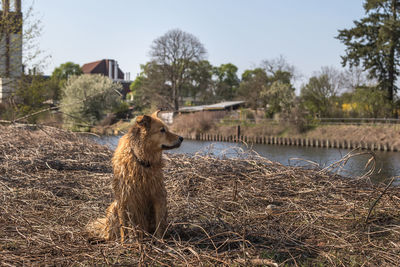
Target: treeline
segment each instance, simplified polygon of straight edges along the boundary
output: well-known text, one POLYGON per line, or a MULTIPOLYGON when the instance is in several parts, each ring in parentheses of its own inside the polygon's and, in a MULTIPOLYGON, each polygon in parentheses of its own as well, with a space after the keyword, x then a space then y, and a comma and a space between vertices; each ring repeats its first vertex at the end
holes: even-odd
POLYGON ((125 118, 129 112, 129 104, 123 100, 121 95, 122 85, 113 81, 109 78, 98 74, 94 75, 83 74, 80 66, 72 62, 67 62, 54 69, 51 76, 45 76, 35 71, 30 71, 22 76, 17 82, 17 87, 15 92, 6 102, 0 103, 0 120, 4 120, 12 122, 20 122, 54 124, 60 127, 62 126, 75 131, 87 131, 92 127, 102 123, 111 124, 122 118, 125 118))
POLYGON ((214 66, 205 60, 206 50, 196 37, 177 29, 168 32, 154 41, 150 50, 151 60, 142 66, 142 70, 132 86, 132 98, 136 106, 143 108, 154 106, 166 106, 178 112, 180 105, 195 102, 204 102, 239 99, 245 100, 248 106, 255 109, 263 109, 269 118, 277 114, 286 114, 295 107, 296 113, 304 113, 312 117, 339 117, 343 116, 380 117, 398 117, 399 113, 398 83, 400 55, 400 0, 366 0, 363 4, 366 17, 354 22, 354 27, 340 30, 335 38, 341 41, 346 47, 342 60, 343 67, 350 67, 346 72, 324 67, 306 82, 301 88, 299 97, 295 97, 293 82, 294 76, 293 67, 288 65, 282 58, 263 61, 259 67, 245 71, 239 79, 237 72, 237 67, 230 63, 214 66))
MULTIPOLYGON (((294 85, 300 77, 296 68, 288 63, 283 56, 274 59, 264 60, 255 68, 246 70, 239 76, 237 66, 231 63, 214 66, 205 59, 205 49, 195 36, 176 29, 155 40, 151 48, 152 60, 141 66, 142 70, 131 85, 131 91, 124 102, 118 92, 123 89, 118 83, 113 83, 109 78, 96 75, 83 75, 79 65, 69 62, 62 64, 54 70, 50 78, 34 73, 24 75, 14 96, 17 100, 8 108, 0 110, 0 114, 3 119, 14 120, 52 106, 62 112, 64 126, 76 130, 84 130, 103 122, 108 124, 126 116, 130 106, 136 113, 147 112, 152 109, 161 108, 178 111, 181 106, 215 103, 221 101, 244 100, 248 108, 255 110, 268 118, 275 118, 291 122, 302 132, 318 118, 363 117, 375 118, 393 116, 393 110, 398 111, 400 105, 396 97, 392 103, 388 98, 387 91, 380 89, 377 79, 370 79, 364 71, 356 67, 343 71, 330 67, 323 67, 302 85, 296 97, 294 85), (104 122, 108 115, 108 121, 104 122)), ((28 118, 28 122, 36 122, 45 112, 28 118)))
POLYGON ((180 106, 213 103, 220 101, 244 100, 249 108, 264 112, 266 117, 270 118, 277 116, 284 118, 293 118, 293 116, 301 116, 309 119, 323 117, 392 117, 398 108, 398 99, 390 100, 387 91, 381 89, 378 79, 371 79, 361 68, 353 66, 351 69, 343 71, 330 67, 323 67, 300 87, 300 94, 296 97, 294 84, 299 77, 295 67, 289 64, 283 56, 276 58, 262 61, 258 67, 246 70, 239 76, 237 67, 231 63, 214 66, 205 59, 205 49, 196 37, 179 29, 175 29, 155 40, 151 49, 152 60, 141 66, 141 72, 136 78, 131 87, 132 92, 128 96, 136 108, 141 110, 165 107, 171 110, 178 111, 180 106))
POLYGON ((301 130, 318 118, 341 117, 399 117, 400 102, 397 94, 400 56, 400 0, 366 0, 363 5, 366 12, 365 18, 354 22, 354 28, 339 30, 337 38, 347 46, 341 62, 348 70, 338 70, 331 67, 323 67, 300 86, 299 94, 295 94, 294 84, 298 85, 300 76, 294 66, 290 65, 283 56, 261 61, 258 67, 246 70, 240 76, 236 66, 231 62, 214 67, 207 59, 206 49, 196 36, 178 29, 171 30, 154 40, 150 48, 150 60, 141 66, 141 71, 131 85, 131 91, 124 102, 118 92, 122 87, 107 78, 94 75, 83 75, 79 65, 68 62, 55 69, 50 77, 45 77, 34 72, 21 77, 17 90, 8 104, 0 104, 0 118, 14 121, 23 118, 31 122, 38 119, 43 108, 54 106, 63 113, 63 120, 74 128, 82 126, 89 127, 99 123, 111 114, 110 122, 123 116, 130 108, 137 112, 146 112, 151 109, 164 108, 177 112, 184 105, 208 104, 221 101, 244 100, 248 107, 262 113, 267 117, 293 121, 301 130))

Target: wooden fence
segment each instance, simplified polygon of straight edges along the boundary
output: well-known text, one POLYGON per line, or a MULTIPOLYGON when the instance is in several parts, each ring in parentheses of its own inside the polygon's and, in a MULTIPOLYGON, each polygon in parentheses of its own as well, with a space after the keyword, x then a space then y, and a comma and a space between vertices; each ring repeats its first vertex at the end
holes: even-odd
POLYGON ((226 136, 215 134, 201 133, 203 134, 196 134, 183 136, 187 139, 190 140, 211 141, 216 142, 242 142, 250 144, 287 145, 307 147, 334 148, 351 149, 358 148, 370 150, 389 151, 398 151, 398 148, 388 143, 371 143, 362 141, 342 140, 315 139, 303 138, 278 137, 274 136, 260 136, 256 137, 254 136, 232 135, 226 136))

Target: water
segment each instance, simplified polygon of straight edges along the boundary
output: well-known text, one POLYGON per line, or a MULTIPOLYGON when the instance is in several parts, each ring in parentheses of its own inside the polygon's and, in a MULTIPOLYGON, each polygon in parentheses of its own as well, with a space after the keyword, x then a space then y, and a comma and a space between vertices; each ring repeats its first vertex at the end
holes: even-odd
MULTIPOLYGON (((167 151, 171 153, 182 153, 191 155, 197 153, 208 154, 218 157, 234 157, 243 156, 242 151, 248 151, 252 149, 262 156, 288 166, 301 166, 310 167, 317 164, 320 168, 327 167, 343 158, 351 150, 341 149, 289 146, 267 145, 255 144, 249 148, 242 144, 222 142, 215 142, 201 141, 185 140, 182 144, 180 148, 167 151)), ((379 151, 375 152, 376 160, 375 171, 371 177, 374 182, 385 181, 392 177, 400 176, 400 152, 384 152, 379 151)), ((355 177, 359 177, 366 173, 365 166, 370 158, 370 155, 360 155, 349 159, 343 168, 335 168, 331 170, 344 176, 355 177)), ((115 149, 118 143, 120 136, 105 136, 100 138, 96 138, 96 141, 101 144, 108 145, 111 149, 115 149)), ((396 178, 395 185, 400 185, 400 177, 396 178)))

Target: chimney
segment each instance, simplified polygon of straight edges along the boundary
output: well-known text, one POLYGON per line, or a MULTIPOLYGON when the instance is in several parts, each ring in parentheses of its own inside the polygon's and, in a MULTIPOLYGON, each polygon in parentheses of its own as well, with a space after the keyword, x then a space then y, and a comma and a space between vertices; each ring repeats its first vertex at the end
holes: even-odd
POLYGON ((118 65, 117 61, 114 61, 114 79, 117 80, 118 78, 118 65))
POLYGON ((15 12, 20 13, 21 11, 21 0, 14 0, 15 12))
POLYGON ((10 1, 8 0, 3 0, 2 3, 2 5, 3 13, 6 14, 9 12, 10 8, 10 1))
POLYGON ((108 68, 108 76, 111 80, 113 78, 112 74, 113 66, 113 60, 108 60, 109 65, 108 68))

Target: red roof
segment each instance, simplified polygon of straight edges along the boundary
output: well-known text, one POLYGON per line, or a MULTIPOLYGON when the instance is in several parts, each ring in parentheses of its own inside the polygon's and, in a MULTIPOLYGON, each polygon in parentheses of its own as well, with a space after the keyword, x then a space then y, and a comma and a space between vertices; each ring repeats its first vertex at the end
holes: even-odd
MULTIPOLYGON (((83 65, 81 69, 82 69, 83 73, 88 74, 101 74, 105 76, 109 76, 109 62, 114 60, 105 59, 97 61, 88 63, 83 65)), ((118 67, 118 79, 124 79, 124 74, 122 70, 118 67)), ((114 79, 114 67, 111 71, 112 72, 112 76, 114 79)))

